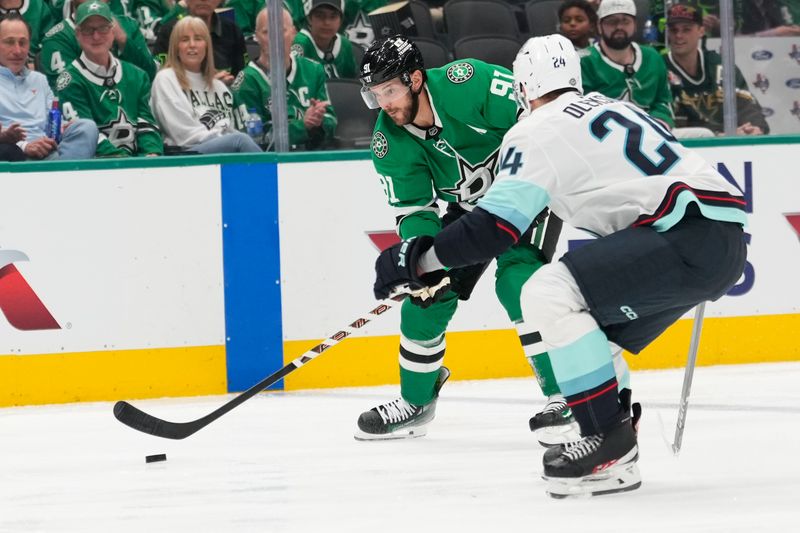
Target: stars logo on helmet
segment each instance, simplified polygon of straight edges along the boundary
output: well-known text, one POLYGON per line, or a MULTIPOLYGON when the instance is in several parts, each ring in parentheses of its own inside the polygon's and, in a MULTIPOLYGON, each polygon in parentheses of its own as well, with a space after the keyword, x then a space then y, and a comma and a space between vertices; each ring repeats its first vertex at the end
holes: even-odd
POLYGON ((471 64, 465 62, 453 64, 447 69, 446 76, 451 82, 457 84, 464 83, 472 77, 474 73, 474 69, 471 64))

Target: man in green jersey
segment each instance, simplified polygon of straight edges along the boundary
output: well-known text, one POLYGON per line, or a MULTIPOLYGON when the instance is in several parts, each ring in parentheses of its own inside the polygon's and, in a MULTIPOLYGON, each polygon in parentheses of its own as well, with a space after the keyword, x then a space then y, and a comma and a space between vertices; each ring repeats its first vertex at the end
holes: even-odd
POLYGON ((339 32, 343 21, 344 0, 309 0, 305 3, 307 28, 300 30, 296 36, 292 48, 294 52, 322 64, 329 78, 355 78, 357 69, 351 43, 345 35, 339 32))
POLYGON ((41 41, 45 34, 55 22, 51 8, 44 0, 0 0, 0 19, 9 13, 18 12, 23 17, 30 27, 30 54, 35 55, 39 50, 41 45, 41 41))
POLYGON ((112 27, 114 18, 108 5, 98 0, 81 3, 75 15, 76 33, 82 52, 58 77, 56 85, 65 120, 88 118, 95 122, 100 132, 96 153, 96 157, 115 157, 137 155, 150 156, 163 154, 163 143, 149 105, 150 79, 141 69, 112 55, 110 51, 114 42, 112 27))
MULTIPOLYGON (((337 124, 336 116, 328 98, 326 83, 327 78, 321 65, 311 60, 291 53, 290 47, 296 32, 291 20, 291 13, 284 7, 283 14, 284 59, 287 73, 287 107, 289 115, 288 127, 290 144, 294 147, 303 147, 309 150, 319 148, 327 141, 332 140, 337 124)), ((255 29, 255 36, 260 46, 260 53, 258 58, 251 61, 238 75, 232 86, 233 91, 248 109, 256 109, 261 116, 268 137, 270 137, 272 123, 270 106, 271 94, 269 66, 269 45, 268 12, 264 7, 257 15, 255 29)))
POLYGON ((615 99, 631 102, 648 113, 670 129, 673 125, 671 102, 672 98, 667 81, 667 70, 657 51, 649 46, 640 46, 632 40, 636 30, 636 7, 633 0, 602 0, 598 12, 598 28, 599 42, 589 49, 590 53, 581 58, 581 66, 584 94, 594 91, 615 99))
MULTIPOLYGON (((54 26, 46 33, 42 45, 39 61, 40 69, 47 77, 51 87, 57 92, 56 81, 60 73, 75 59, 81 54, 81 48, 76 37, 76 29, 75 14, 80 5, 91 0, 71 0, 71 11, 72 15, 54 26)), ((154 58, 149 49, 136 21, 130 17, 114 14, 114 20, 111 25, 112 41, 112 52, 115 56, 140 68, 146 73, 150 82, 155 76, 157 65, 154 58)))
MULTIPOLYGON (((717 52, 701 49, 699 45, 705 33, 700 7, 696 3, 684 2, 670 6, 667 17, 669 51, 664 60, 669 71, 669 81, 674 97, 673 103, 677 126, 685 127, 705 128, 716 134, 724 134, 723 117, 722 59, 717 52)), ((735 65, 735 76, 737 111, 737 135, 760 135, 769 133, 769 127, 758 102, 749 89, 746 81, 740 70, 735 65)))
MULTIPOLYGON (((498 161, 499 149, 504 133, 516 123, 517 107, 514 99, 512 75, 507 69, 472 59, 459 60, 439 68, 424 70, 421 53, 413 43, 401 35, 377 41, 366 51, 360 70, 364 100, 370 108, 381 108, 372 139, 373 163, 382 180, 390 205, 395 208, 398 234, 403 239, 439 233, 440 229, 470 210, 491 186, 497 167, 514 166, 515 161, 498 161), (438 199, 448 203, 447 212, 441 220, 438 215, 438 199)), ((363 413, 358 420, 357 440, 417 437, 425 434, 427 424, 433 419, 438 391, 450 374, 442 365, 445 348, 445 330, 461 299, 467 299, 487 264, 450 271, 451 291, 438 291, 436 299, 417 294, 403 302, 401 314, 400 365, 401 397, 363 413)), ((523 323, 519 300, 521 287, 547 259, 531 241, 542 241, 545 223, 530 228, 517 244, 497 258, 496 292, 510 319, 515 323, 527 356, 531 359, 544 394, 550 398, 545 410, 531 419, 531 428, 543 444, 552 444, 573 436, 574 422, 555 381, 547 354, 542 352, 542 337, 523 323)), ((547 225, 558 227, 554 220, 547 225)))

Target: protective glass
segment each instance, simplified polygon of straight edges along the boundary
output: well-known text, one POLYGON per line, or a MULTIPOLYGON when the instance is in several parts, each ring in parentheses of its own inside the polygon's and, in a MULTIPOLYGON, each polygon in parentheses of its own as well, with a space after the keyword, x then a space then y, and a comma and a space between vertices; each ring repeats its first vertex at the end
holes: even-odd
POLYGON ((399 80, 399 78, 387 83, 372 87, 362 87, 361 91, 361 95, 368 108, 373 109, 377 109, 391 103, 404 96, 410 92, 410 87, 399 80))

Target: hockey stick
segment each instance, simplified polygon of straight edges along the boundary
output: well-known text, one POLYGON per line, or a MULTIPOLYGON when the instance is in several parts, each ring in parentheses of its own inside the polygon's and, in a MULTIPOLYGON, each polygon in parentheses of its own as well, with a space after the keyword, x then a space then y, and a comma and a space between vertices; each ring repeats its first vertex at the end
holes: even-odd
POLYGON ((679 453, 681 448, 687 414, 689 398, 697 356, 702 327, 705 306, 705 302, 701 302, 696 308, 693 323, 693 329, 684 377, 678 413, 674 442, 672 445, 672 452, 676 457, 679 453))
POLYGON ((393 307, 407 296, 405 292, 384 300, 376 307, 363 316, 358 318, 348 326, 332 335, 297 358, 212 412, 198 419, 187 422, 174 422, 166 421, 144 412, 127 402, 119 400, 114 407, 114 416, 122 423, 136 430, 159 437, 179 440, 190 436, 286 376, 315 358, 330 347, 334 346, 370 321, 393 307))

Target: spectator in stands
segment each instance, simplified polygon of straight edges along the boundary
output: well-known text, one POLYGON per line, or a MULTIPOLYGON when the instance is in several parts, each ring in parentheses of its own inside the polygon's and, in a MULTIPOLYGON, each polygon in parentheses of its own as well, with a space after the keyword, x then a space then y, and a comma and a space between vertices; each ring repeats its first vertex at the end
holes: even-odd
POLYGON ((6 126, 0 133, 1 138, 16 143, 26 159, 88 159, 94 157, 98 136, 98 129, 92 120, 79 119, 63 125, 63 134, 59 142, 47 136, 48 113, 52 106, 54 96, 43 74, 29 69, 26 65, 30 46, 30 27, 19 13, 10 13, 0 20, 0 95, 0 122, 6 126))
POLYGON ((592 44, 598 20, 595 9, 585 0, 566 0, 559 6, 558 15, 560 23, 560 33, 570 40, 581 58, 589 53, 588 47, 592 44))
MULTIPOLYGON (((39 62, 39 69, 46 74, 51 87, 56 90, 55 84, 58 77, 81 53, 81 48, 76 37, 76 27, 75 14, 80 5, 86 2, 96 0, 71 0, 70 17, 55 25, 47 32, 43 41, 39 62)), ((113 15, 113 20, 110 31, 113 38, 111 51, 115 56, 140 68, 148 75, 149 81, 153 79, 157 69, 157 65, 140 30, 138 23, 130 17, 122 15, 113 15)), ((108 0, 98 0, 104 2, 108 0)))
POLYGON ((162 132, 165 146, 185 149, 203 154, 218 153, 261 152, 259 146, 247 135, 241 132, 245 127, 246 108, 238 103, 226 85, 214 77, 215 71, 211 38, 208 28, 201 18, 186 16, 175 25, 171 34, 168 54, 166 63, 156 76, 151 92, 150 106, 162 132))
POLYGON ((581 58, 581 64, 584 92, 596 91, 613 98, 631 102, 646 111, 668 128, 672 128, 673 120, 671 105, 672 96, 667 81, 667 69, 658 52, 648 46, 640 46, 632 40, 636 30, 636 8, 633 0, 602 0, 598 12, 598 26, 599 42, 590 48, 590 53, 581 58))
MULTIPOLYGON (((287 67, 288 117, 289 140, 292 146, 308 149, 320 148, 332 139, 337 123, 334 111, 328 100, 325 73, 321 65, 309 59, 291 53, 291 45, 296 33, 291 21, 291 14, 284 8, 283 19, 284 60, 287 67)), ((261 116, 267 130, 271 129, 271 118, 270 103, 271 91, 269 79, 269 43, 268 14, 266 9, 262 9, 257 16, 255 37, 260 47, 260 54, 257 60, 251 62, 238 76, 233 88, 248 109, 255 108, 261 116)))
MULTIPOLYGON (((800 35, 800 26, 797 25, 796 12, 800 6, 797 0, 735 0, 733 4, 734 30, 737 35, 750 35, 762 37, 771 36, 793 36, 800 35)), ((703 24, 706 30, 706 34, 713 37, 718 37, 720 26, 719 0, 699 0, 698 4, 703 15, 703 24)), ((651 12, 656 19, 662 19, 664 15, 664 0, 651 0, 651 12)))
POLYGON ((110 52, 115 43, 112 28, 115 19, 107 4, 98 0, 81 3, 75 14, 76 34, 83 53, 58 76, 56 84, 64 116, 68 120, 92 118, 100 131, 96 153, 97 157, 144 156, 160 155, 163 151, 163 143, 149 106, 150 80, 145 72, 131 63, 117 58, 110 52))
MULTIPOLYGON (((220 4, 222 0, 186 0, 186 7, 189 15, 197 17, 203 20, 209 29, 213 45, 214 63, 217 70, 215 77, 227 85, 229 85, 234 81, 235 77, 245 66, 247 59, 246 45, 242 31, 234 21, 216 14, 215 10, 220 4)), ((163 64, 166 59, 172 30, 179 19, 176 18, 162 24, 159 30, 155 48, 155 52, 163 64)))
POLYGON ((342 23, 343 16, 344 0, 310 0, 305 4, 307 28, 302 29, 295 38, 291 49, 299 54, 322 64, 329 78, 356 78, 356 66, 351 43, 343 34, 338 33, 342 23))
POLYGON ((16 12, 20 14, 28 24, 31 30, 30 49, 32 54, 38 53, 40 49, 42 40, 45 34, 55 23, 50 6, 43 0, 0 0, 0 17, 16 12))
MULTIPOLYGON (((669 70, 670 83, 674 97, 673 106, 677 124, 682 127, 695 127, 706 128, 717 134, 723 133, 722 61, 719 53, 700 49, 700 43, 705 31, 700 7, 695 3, 674 4, 669 10, 667 16, 669 51, 664 59, 669 70)), ((758 103, 750 91, 742 74, 737 67, 735 72, 738 122, 737 133, 741 135, 761 135, 769 132, 769 128, 758 103)))

